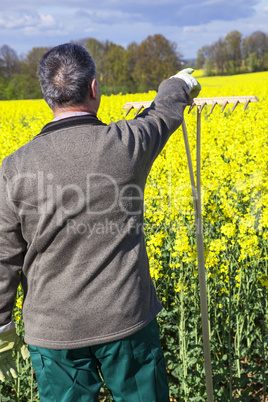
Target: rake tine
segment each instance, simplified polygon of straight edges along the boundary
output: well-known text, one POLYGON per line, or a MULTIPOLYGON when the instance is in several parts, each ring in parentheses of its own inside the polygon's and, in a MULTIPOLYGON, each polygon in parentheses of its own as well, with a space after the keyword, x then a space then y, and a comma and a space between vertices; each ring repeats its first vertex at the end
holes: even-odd
POLYGON ((129 113, 129 112, 135 107, 131 106, 130 106, 125 115, 125 118, 129 113))
POLYGON ((245 111, 250 102, 250 100, 247 100, 244 107, 243 111, 245 111))
POLYGON ((135 114, 135 116, 137 116, 144 106, 142 106, 144 105, 140 106, 135 114))
POLYGON ((190 107, 188 113, 189 115, 190 113, 194 107, 195 106, 194 102, 193 102, 190 107))
POLYGON ((217 101, 215 101, 212 105, 210 112, 210 115, 212 113, 214 109, 217 104, 217 101))
POLYGON ((223 106, 221 110, 221 114, 223 112, 228 103, 227 99, 223 104, 223 106))
POLYGON ((237 100, 234 104, 234 105, 231 112, 233 112, 238 104, 239 102, 239 100, 237 100))
POLYGON ((199 110, 200 114, 201 113, 205 105, 207 105, 207 104, 205 101, 201 106, 199 110))

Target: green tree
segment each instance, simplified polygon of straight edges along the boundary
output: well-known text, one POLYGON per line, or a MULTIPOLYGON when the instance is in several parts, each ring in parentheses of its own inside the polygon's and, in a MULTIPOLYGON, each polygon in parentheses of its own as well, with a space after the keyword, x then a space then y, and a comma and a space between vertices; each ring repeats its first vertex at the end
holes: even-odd
POLYGON ((96 66, 98 77, 101 83, 102 83, 105 72, 103 67, 103 63, 105 51, 105 44, 93 38, 89 38, 89 39, 84 40, 84 45, 93 58, 96 64, 96 66))
POLYGON ((21 69, 23 73, 28 75, 36 80, 38 79, 37 76, 37 70, 40 60, 45 53, 51 48, 47 47, 34 47, 26 56, 26 58, 22 61, 21 65, 21 69))
POLYGON ((40 87, 37 75, 37 70, 40 60, 45 53, 51 48, 47 47, 34 47, 26 56, 21 63, 21 73, 20 77, 16 76, 14 77, 13 82, 16 88, 17 97, 27 99, 37 99, 43 97, 40 87))
POLYGON ((226 61, 228 58, 226 46, 226 44, 224 40, 220 38, 220 39, 211 45, 210 50, 211 58, 213 62, 214 68, 215 66, 215 71, 217 75, 221 75, 225 73, 226 65, 226 61))
POLYGON ((224 38, 224 43, 226 51, 226 59, 229 72, 234 73, 238 72, 242 64, 242 53, 241 49, 242 39, 242 34, 239 32, 235 30, 226 35, 225 40, 224 38))
POLYGON ((211 47, 212 46, 206 45, 199 49, 197 53, 196 66, 197 69, 201 69, 204 68, 204 65, 207 59, 211 57, 211 47))
POLYGON ((268 58, 268 36, 264 33, 260 31, 257 31, 252 34, 248 36, 243 40, 242 44, 243 54, 246 66, 247 66, 250 72, 266 70, 268 69, 267 56, 268 58))
POLYGON ((5 100, 16 99, 15 90, 14 86, 12 83, 14 76, 18 75, 21 71, 21 67, 19 58, 18 58, 17 54, 11 47, 7 45, 3 45, 0 49, 0 99, 5 100))
POLYGON ((126 65, 128 76, 128 91, 132 93, 138 92, 137 91, 137 83, 134 78, 134 71, 138 58, 138 49, 139 47, 137 43, 133 42, 127 46, 126 53, 126 57, 127 61, 126 65))
POLYGON ((121 92, 125 93, 128 89, 128 85, 130 77, 127 67, 128 60, 126 50, 122 47, 106 40, 105 46, 105 50, 103 60, 103 78, 102 82, 104 90, 108 94, 121 92))
POLYGON ((138 46, 135 66, 133 72, 133 77, 137 87, 137 90, 142 92, 150 90, 157 90, 159 83, 170 76, 176 74, 181 67, 181 56, 177 49, 177 45, 168 40, 160 34, 157 34, 153 36, 149 36, 138 46))
POLYGON ((11 47, 7 45, 3 45, 0 49, 0 70, 1 76, 3 76, 9 80, 13 77, 14 74, 19 73, 20 69, 20 62, 16 52, 11 47))

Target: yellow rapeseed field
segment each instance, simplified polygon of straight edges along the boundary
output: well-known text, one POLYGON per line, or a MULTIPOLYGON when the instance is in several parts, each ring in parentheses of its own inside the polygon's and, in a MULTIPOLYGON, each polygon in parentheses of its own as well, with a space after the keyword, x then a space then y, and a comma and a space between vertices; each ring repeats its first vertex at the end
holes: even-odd
MULTIPOLYGON (((250 104, 244 113, 242 105, 238 105, 232 114, 230 105, 221 113, 221 107, 217 105, 211 115, 209 105, 203 109, 201 131, 202 204, 210 327, 212 343, 212 357, 217 373, 225 371, 219 360, 225 357, 233 368, 233 378, 241 379, 243 372, 242 359, 254 360, 266 350, 268 327, 264 300, 268 286, 268 105, 268 72, 225 77, 203 77, 198 74, 198 79, 202 86, 201 97, 222 96, 256 95, 260 102, 250 104)), ((167 320, 177 320, 178 343, 177 362, 184 367, 183 372, 176 372, 169 360, 167 364, 173 376, 180 378, 184 385, 182 393, 186 398, 192 396, 188 370, 191 345, 200 343, 200 315, 198 274, 193 205, 189 173, 182 131, 180 127, 172 136, 154 164, 147 183, 145 198, 145 229, 152 276, 166 312, 172 312, 167 320)), ((52 113, 43 100, 23 101, 0 101, 0 161, 36 135, 52 118, 52 113)), ((103 96, 98 117, 105 123, 125 118, 125 111, 121 108, 127 101, 153 100, 155 92, 142 94, 103 96)), ((194 167, 196 158, 196 109, 189 114, 187 107, 185 115, 194 167)), ((14 314, 16 320, 20 320, 21 296, 19 296, 14 314)), ((165 316, 159 319, 163 334, 167 334, 165 316)), ((170 335, 169 331, 165 340, 166 353, 172 349, 168 342, 170 335)), ((126 119, 134 118, 134 112, 130 112, 126 119)))

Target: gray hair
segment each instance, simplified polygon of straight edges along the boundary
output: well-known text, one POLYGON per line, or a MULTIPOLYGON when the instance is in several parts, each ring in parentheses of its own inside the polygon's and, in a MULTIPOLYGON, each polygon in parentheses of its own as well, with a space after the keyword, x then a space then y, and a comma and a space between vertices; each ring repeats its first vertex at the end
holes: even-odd
POLYGON ((55 47, 48 51, 41 59, 37 71, 42 92, 47 103, 52 110, 56 107, 62 107, 66 105, 73 106, 85 103, 91 83, 96 76, 96 66, 92 57, 84 47, 77 44, 67 43, 55 47))

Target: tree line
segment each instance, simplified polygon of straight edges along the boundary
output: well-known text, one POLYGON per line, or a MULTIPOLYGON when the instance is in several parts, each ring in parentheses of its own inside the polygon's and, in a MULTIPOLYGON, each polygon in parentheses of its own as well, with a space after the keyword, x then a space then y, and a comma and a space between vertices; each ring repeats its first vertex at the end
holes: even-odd
POLYGON ((196 68, 200 68, 204 70, 205 75, 215 75, 232 74, 262 71, 268 70, 268 35, 261 31, 257 31, 243 38, 242 34, 238 31, 235 30, 227 34, 224 39, 220 38, 215 42, 210 45, 206 45, 197 51, 196 68))
MULTIPOLYGON (((168 40, 161 34, 149 36, 139 44, 132 42, 125 48, 107 40, 103 42, 93 38, 87 38, 72 42, 84 45, 96 61, 98 77, 103 94, 129 93, 146 92, 150 90, 157 90, 159 83, 164 79, 174 74, 185 66, 203 69, 205 75, 217 75, 261 71, 268 70, 268 36, 259 30, 244 38, 239 31, 231 31, 223 40, 222 38, 210 45, 203 46, 197 53, 196 61, 186 62, 179 51, 176 43, 168 40)), ((50 47, 35 47, 25 56, 21 57, 8 45, 4 44, 0 48, 0 100, 23 99, 38 99, 42 97, 36 73, 37 68, 40 58, 48 51, 50 47)))
MULTIPOLYGON (((84 39, 71 42, 81 44, 88 50, 96 62, 97 72, 103 94, 128 93, 146 92, 150 90, 157 90, 159 83, 164 79, 174 74, 181 69, 182 63, 182 56, 178 50, 177 44, 168 40, 161 33, 148 37, 138 45, 134 42, 128 45, 126 49, 121 46, 109 41, 101 42, 93 38, 84 39)), ((0 49, 0 99, 4 100, 17 99, 37 99, 42 97, 36 73, 40 58, 50 49, 45 47, 35 47, 24 58, 19 58, 16 52, 9 45, 3 45, 0 49)))

